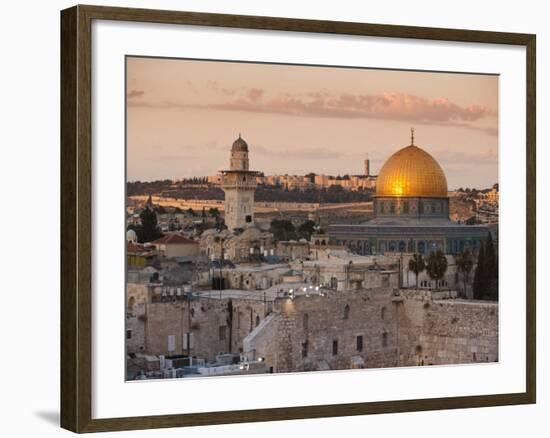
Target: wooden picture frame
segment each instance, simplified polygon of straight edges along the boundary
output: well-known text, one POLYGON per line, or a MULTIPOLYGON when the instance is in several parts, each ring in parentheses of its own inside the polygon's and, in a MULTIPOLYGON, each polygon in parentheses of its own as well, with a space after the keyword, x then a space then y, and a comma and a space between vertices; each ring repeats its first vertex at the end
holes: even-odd
POLYGON ((535 100, 536 82, 535 73, 536 35, 526 34, 309 20, 282 18, 87 6, 76 6, 61 12, 61 426, 75 432, 91 432, 281 420, 479 407, 536 403, 536 288, 535 284, 536 256, 535 226, 536 214, 535 100), (526 218, 527 222, 526 347, 526 391, 521 393, 343 404, 187 414, 97 419, 92 419, 92 271, 91 267, 92 225, 91 204, 92 200, 91 111, 92 104, 91 75, 92 64, 91 31, 93 20, 106 20, 301 32, 496 44, 524 46, 526 50, 526 87, 527 205, 526 218))

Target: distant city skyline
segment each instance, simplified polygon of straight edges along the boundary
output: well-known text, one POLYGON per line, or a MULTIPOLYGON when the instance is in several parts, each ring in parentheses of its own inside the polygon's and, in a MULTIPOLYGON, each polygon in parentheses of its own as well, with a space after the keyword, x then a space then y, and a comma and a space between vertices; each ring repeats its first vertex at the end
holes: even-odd
POLYGON ((213 175, 228 165, 230 146, 240 133, 249 145, 251 168, 267 175, 316 173, 332 175, 363 174, 363 159, 371 159, 371 174, 377 174, 385 160, 395 152, 410 143, 410 128, 415 127, 415 143, 435 157, 447 175, 449 189, 464 187, 487 188, 498 182, 498 76, 483 75, 283 65, 132 57, 127 59, 127 152, 128 180, 178 179, 213 175))

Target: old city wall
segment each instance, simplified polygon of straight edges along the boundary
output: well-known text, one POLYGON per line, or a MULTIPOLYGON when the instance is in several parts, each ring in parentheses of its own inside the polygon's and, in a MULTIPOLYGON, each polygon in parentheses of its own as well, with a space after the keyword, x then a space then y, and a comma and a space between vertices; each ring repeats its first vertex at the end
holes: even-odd
POLYGON ((398 319, 399 329, 400 365, 419 365, 488 362, 498 361, 498 303, 490 302, 432 299, 430 293, 425 292, 419 297, 416 292, 411 292, 405 298, 399 306, 398 319))
POLYGON ((294 300, 286 299, 278 300, 276 308, 276 330, 272 330, 274 324, 265 327, 267 333, 245 345, 245 353, 255 350, 256 356, 265 356, 268 366, 273 366, 274 372, 305 371, 329 368, 334 369, 350 368, 356 366, 372 367, 395 366, 397 357, 396 309, 391 300, 392 290, 386 288, 377 290, 353 292, 330 292, 325 296, 298 296, 294 300))
POLYGON ((260 324, 243 339, 243 344, 244 356, 250 361, 256 360, 260 357, 264 358, 269 370, 272 366, 275 371, 275 364, 277 364, 279 355, 279 329, 280 313, 270 313, 260 324))
POLYGON ((393 287, 382 287, 369 290, 328 292, 325 297, 313 293, 310 297, 299 295, 293 300, 287 298, 263 302, 263 294, 258 292, 258 299, 201 297, 190 302, 186 300, 156 302, 146 299, 147 286, 128 284, 127 331, 127 352, 157 355, 187 354, 186 332, 191 332, 191 355, 212 361, 219 352, 244 353, 251 360, 262 356, 274 372, 338 369, 362 366, 369 368, 418 365, 482 362, 498 361, 498 303, 455 300, 452 293, 404 290, 396 298, 393 287), (169 336, 173 336, 173 351, 169 351, 169 336), (362 336, 362 349, 358 339, 362 336))
POLYGON ((212 361, 219 352, 228 352, 237 353, 242 352, 242 343, 244 338, 265 316, 268 305, 261 300, 200 298, 189 301, 185 300, 173 302, 151 302, 146 305, 145 337, 146 341, 145 352, 152 355, 188 354, 187 333, 191 333, 190 351, 191 355, 212 361), (169 335, 174 337, 174 351, 169 351, 169 335))

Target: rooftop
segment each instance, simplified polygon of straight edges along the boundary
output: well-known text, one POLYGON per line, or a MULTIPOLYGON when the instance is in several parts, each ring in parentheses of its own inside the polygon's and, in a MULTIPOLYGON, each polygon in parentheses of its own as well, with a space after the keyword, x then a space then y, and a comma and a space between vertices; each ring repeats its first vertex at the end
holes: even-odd
POLYGON ((150 243, 155 244, 197 244, 199 243, 195 241, 176 233, 172 233, 174 234, 168 234, 150 243))

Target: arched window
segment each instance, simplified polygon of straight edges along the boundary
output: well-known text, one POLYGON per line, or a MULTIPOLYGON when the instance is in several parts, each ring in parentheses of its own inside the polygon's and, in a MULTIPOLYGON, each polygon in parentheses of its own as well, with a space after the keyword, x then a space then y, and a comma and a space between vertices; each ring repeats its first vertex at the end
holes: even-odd
POLYGON ((303 326, 304 330, 307 330, 308 328, 308 323, 309 317, 307 313, 304 313, 303 318, 303 326))
POLYGON ((344 309, 344 318, 342 319, 349 319, 349 315, 350 309, 349 305, 346 305, 344 309))
POLYGON ((260 318, 257 314, 255 321, 255 326, 257 327, 259 325, 260 321, 260 318))
POLYGON ((381 312, 381 319, 384 320, 385 318, 386 311, 386 307, 384 307, 386 306, 382 307, 381 312))

